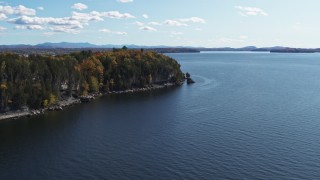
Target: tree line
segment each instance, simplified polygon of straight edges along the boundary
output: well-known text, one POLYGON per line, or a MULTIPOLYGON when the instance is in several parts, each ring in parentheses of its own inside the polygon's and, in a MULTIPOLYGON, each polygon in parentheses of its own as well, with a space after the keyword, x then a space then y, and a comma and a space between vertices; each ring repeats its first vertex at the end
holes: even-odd
POLYGON ((56 104, 62 96, 84 96, 90 93, 114 91, 124 90, 132 88, 139 88, 149 86, 156 83, 164 83, 168 82, 177 83, 182 81, 184 76, 177 61, 167 56, 155 52, 139 50, 115 49, 111 52, 100 52, 84 51, 55 56, 35 54, 25 55, 20 55, 12 53, 0 53, 0 111, 2 112, 15 109, 19 109, 23 107, 36 108, 48 107, 56 104))

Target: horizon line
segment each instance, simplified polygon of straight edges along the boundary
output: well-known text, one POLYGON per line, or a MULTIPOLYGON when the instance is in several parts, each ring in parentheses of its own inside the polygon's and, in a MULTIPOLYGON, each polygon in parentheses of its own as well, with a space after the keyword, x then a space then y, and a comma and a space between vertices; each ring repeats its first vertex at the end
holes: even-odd
POLYGON ((238 47, 224 46, 218 47, 214 47, 196 46, 190 46, 176 45, 170 46, 172 45, 148 45, 130 44, 96 44, 88 42, 67 42, 64 41, 60 42, 46 42, 34 44, 23 44, 25 43, 17 44, 0 44, 0 46, 17 46, 21 45, 30 46, 35 46, 48 43, 55 44, 59 44, 63 43, 70 44, 88 44, 96 46, 129 46, 148 47, 162 47, 162 46, 166 48, 209 48, 207 49, 216 48, 231 48, 236 49, 253 47, 258 49, 261 48, 272 48, 276 47, 285 48, 304 49, 319 49, 320 47, 302 47, 284 46, 279 45, 271 46, 260 46, 250 45, 238 47))

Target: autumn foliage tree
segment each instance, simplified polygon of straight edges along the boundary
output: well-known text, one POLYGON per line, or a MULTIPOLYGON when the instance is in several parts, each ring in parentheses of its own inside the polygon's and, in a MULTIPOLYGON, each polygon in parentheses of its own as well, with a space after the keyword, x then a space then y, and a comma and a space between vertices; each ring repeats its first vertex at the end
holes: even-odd
POLYGON ((34 108, 47 107, 54 105, 64 96, 79 96, 102 91, 113 91, 150 86, 155 83, 176 82, 183 80, 183 74, 180 69, 180 65, 173 59, 165 55, 143 50, 130 50, 125 48, 121 49, 115 49, 111 52, 104 52, 94 53, 91 51, 83 51, 76 53, 67 54, 55 56, 32 54, 25 56, 9 53, 0 53, 0 111, 6 111, 12 109, 18 109, 24 107, 34 108))

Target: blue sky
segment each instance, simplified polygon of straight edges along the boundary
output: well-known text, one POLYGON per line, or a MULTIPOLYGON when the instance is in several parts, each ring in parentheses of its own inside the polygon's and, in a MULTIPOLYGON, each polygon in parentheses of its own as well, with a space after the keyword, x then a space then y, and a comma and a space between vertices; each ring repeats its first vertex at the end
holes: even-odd
POLYGON ((320 0, 300 0, 192 0, 72 0, 14 0, 6 1, 0 0, 0 44, 36 44, 46 42, 88 42, 101 45, 108 44, 166 45, 175 46, 230 47, 240 47, 252 45, 261 47, 276 46, 305 47, 309 48, 320 47, 320 0))

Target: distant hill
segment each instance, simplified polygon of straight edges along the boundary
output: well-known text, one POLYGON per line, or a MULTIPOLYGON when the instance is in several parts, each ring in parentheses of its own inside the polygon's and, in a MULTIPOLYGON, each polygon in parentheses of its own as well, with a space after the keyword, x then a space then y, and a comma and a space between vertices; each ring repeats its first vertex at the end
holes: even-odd
POLYGON ((8 49, 23 48, 32 48, 33 46, 32 45, 18 44, 16 45, 0 45, 0 49, 8 49))
POLYGON ((319 49, 313 49, 297 48, 286 48, 284 49, 274 49, 269 51, 272 53, 313 53, 320 52, 319 49))
POLYGON ((261 47, 261 48, 254 46, 249 46, 238 48, 227 47, 215 48, 194 47, 190 46, 167 46, 163 45, 153 46, 149 46, 130 44, 117 45, 111 44, 101 45, 97 45, 86 42, 75 43, 67 42, 63 42, 55 43, 47 42, 42 44, 32 45, 25 44, 9 45, 0 45, 0 52, 8 51, 15 52, 21 54, 39 53, 41 54, 45 53, 48 54, 61 54, 79 51, 80 50, 86 50, 99 51, 104 50, 109 51, 115 48, 121 48, 125 46, 130 49, 143 49, 150 50, 162 53, 181 53, 183 52, 198 53, 201 51, 244 51, 263 52, 286 53, 305 53, 320 52, 320 48, 316 49, 296 48, 284 47, 280 46, 268 47, 261 47))
POLYGON ((227 47, 217 48, 197 48, 201 51, 252 51, 258 48, 254 46, 246 46, 248 47, 236 48, 227 47))
POLYGON ((273 47, 265 47, 253 49, 252 51, 265 51, 280 50, 286 49, 289 47, 275 46, 273 47))
POLYGON ((77 43, 73 43, 63 42, 57 43, 53 43, 45 42, 47 43, 39 44, 38 44, 32 47, 41 48, 98 48, 98 46, 93 44, 87 43, 89 42, 77 43))
POLYGON ((167 46, 163 45, 151 46, 142 45, 128 44, 114 45, 116 44, 97 45, 86 42, 75 43, 69 42, 61 42, 57 43, 45 42, 45 43, 34 45, 23 44, 11 45, 0 45, 0 49, 7 48, 42 48, 46 49, 55 48, 70 48, 74 49, 78 48, 82 49, 89 48, 121 48, 124 46, 131 49, 138 49, 142 48, 147 49, 152 49, 165 48, 167 49, 172 48, 193 49, 204 48, 202 47, 182 46, 167 46))
MULTIPOLYGON (((165 46, 161 45, 157 46, 143 46, 131 44, 127 45, 126 44, 122 45, 115 45, 111 44, 103 45, 97 45, 86 42, 78 43, 72 43, 66 42, 54 43, 46 42, 46 43, 34 45, 33 47, 40 48, 122 48, 123 46, 127 46, 125 47, 133 49, 144 48, 170 48, 170 46, 165 46)), ((180 48, 185 48, 183 47, 182 47, 180 48)))

